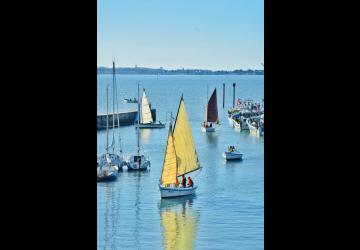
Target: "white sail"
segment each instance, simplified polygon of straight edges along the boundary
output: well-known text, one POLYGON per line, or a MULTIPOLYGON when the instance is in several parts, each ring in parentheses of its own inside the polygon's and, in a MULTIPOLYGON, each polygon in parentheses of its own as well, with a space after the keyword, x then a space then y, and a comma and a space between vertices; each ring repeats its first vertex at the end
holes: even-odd
POLYGON ((150 108, 149 103, 146 96, 145 92, 144 90, 141 102, 141 118, 140 123, 142 124, 146 124, 153 123, 153 120, 150 108))

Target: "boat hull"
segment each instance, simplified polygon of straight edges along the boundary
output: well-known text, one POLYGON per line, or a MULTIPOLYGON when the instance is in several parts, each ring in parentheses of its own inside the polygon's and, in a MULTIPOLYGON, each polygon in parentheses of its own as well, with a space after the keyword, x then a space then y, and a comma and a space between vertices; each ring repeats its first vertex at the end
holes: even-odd
POLYGON ((223 156, 226 160, 242 160, 242 158, 243 154, 239 153, 235 153, 225 152, 224 151, 223 156))
POLYGON ((205 132, 215 132, 215 127, 209 127, 205 128, 207 127, 202 127, 202 131, 205 132))
POLYGON ((112 173, 102 175, 98 175, 97 178, 97 182, 109 182, 116 181, 118 176, 116 172, 112 172, 112 173))
POLYGON ((247 119, 246 123, 249 128, 250 132, 250 134, 254 135, 259 137, 264 135, 264 128, 262 127, 257 128, 251 125, 247 119))
POLYGON ((159 184, 159 189, 161 194, 161 198, 172 198, 185 196, 194 195, 197 188, 197 186, 191 187, 182 188, 168 187, 164 187, 160 185, 159 184))
POLYGON ((150 167, 150 163, 151 162, 147 161, 142 163, 141 162, 140 167, 138 163, 135 163, 131 162, 127 164, 127 167, 129 171, 140 171, 147 170, 148 167, 150 167))
POLYGON ((150 128, 165 128, 165 124, 159 123, 154 123, 150 124, 135 124, 135 128, 143 129, 150 128))

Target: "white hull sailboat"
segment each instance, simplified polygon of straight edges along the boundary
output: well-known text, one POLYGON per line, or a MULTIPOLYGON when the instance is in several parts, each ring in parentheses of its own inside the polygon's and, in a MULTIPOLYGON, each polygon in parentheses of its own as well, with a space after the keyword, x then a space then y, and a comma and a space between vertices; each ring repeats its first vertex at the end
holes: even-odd
MULTIPOLYGON (((119 168, 111 162, 111 158, 107 157, 109 155, 108 150, 109 149, 108 142, 108 113, 107 116, 107 148, 106 146, 107 153, 100 156, 97 160, 98 160, 97 165, 97 180, 98 182, 102 182, 113 181, 117 179, 117 176, 119 168)), ((108 112, 108 86, 107 88, 107 114, 108 112)))
POLYGON ((154 120, 152 116, 150 105, 149 103, 144 88, 143 93, 140 103, 141 102, 139 106, 140 107, 138 119, 141 121, 134 125, 137 128, 143 129, 146 128, 165 128, 165 124, 164 124, 160 122, 158 123, 154 122, 154 120))
POLYGON ((174 129, 170 121, 167 143, 161 176, 159 182, 159 187, 161 198, 177 197, 191 195, 195 194, 197 186, 190 186, 184 187, 180 185, 177 185, 177 177, 199 170, 200 166, 194 143, 192 136, 190 125, 183 98, 182 96, 181 98, 175 122, 174 129))
MULTIPOLYGON (((113 93, 113 117, 112 122, 113 120, 112 129, 113 134, 112 143, 110 147, 109 144, 109 127, 108 100, 108 92, 107 95, 107 128, 106 126, 107 134, 107 138, 106 153, 102 154, 99 158, 99 166, 108 166, 108 165, 113 169, 111 170, 117 171, 121 170, 124 165, 126 165, 126 163, 123 157, 115 153, 115 101, 117 105, 117 109, 118 109, 117 90, 116 83, 115 66, 115 62, 113 62, 113 89, 112 87, 113 93), (109 153, 110 148, 112 148, 113 153, 109 153)), ((119 135, 119 140, 120 154, 122 153, 121 146, 120 133, 119 135)), ((120 128, 120 124, 119 115, 117 115, 118 128, 120 128)))
MULTIPOLYGON (((140 154, 140 140, 139 127, 136 127, 137 133, 137 154, 133 156, 131 156, 127 164, 128 170, 136 170, 138 171, 145 170, 150 167, 150 162, 145 156, 140 154)), ((138 104, 138 126, 140 122, 140 104, 138 104)), ((138 85, 138 94, 139 92, 139 83, 138 85)))
POLYGON ((219 123, 218 111, 217 106, 217 102, 216 87, 207 103, 206 108, 205 115, 205 120, 202 124, 201 127, 203 132, 215 132, 216 130, 215 125, 218 125, 219 123))

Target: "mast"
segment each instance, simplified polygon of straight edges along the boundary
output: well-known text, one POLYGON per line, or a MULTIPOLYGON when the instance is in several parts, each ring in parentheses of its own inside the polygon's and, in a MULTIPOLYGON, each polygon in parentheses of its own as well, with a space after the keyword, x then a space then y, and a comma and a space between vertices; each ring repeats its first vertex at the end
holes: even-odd
POLYGON ((108 85, 106 89, 107 91, 107 99, 106 97, 107 103, 107 107, 106 105, 107 109, 107 114, 106 112, 107 116, 107 120, 106 123, 107 125, 106 124, 107 135, 106 150, 108 154, 108 148, 109 144, 108 140, 109 142, 109 135, 108 130, 109 120, 108 116, 109 118, 108 111, 108 85))
POLYGON ((208 83, 207 85, 207 96, 205 108, 205 121, 207 124, 207 117, 208 103, 209 99, 208 101, 208 83))
POLYGON ((120 153, 122 152, 121 143, 120 128, 119 110, 119 109, 118 105, 119 107, 118 94, 116 81, 116 77, 113 79, 115 80, 116 98, 116 103, 117 119, 119 135, 119 149, 120 153))
POLYGON ((116 152, 114 152, 115 150, 115 144, 114 146, 115 138, 115 61, 113 61, 113 143, 112 141, 113 145, 113 154, 116 152))
POLYGON ((137 136, 137 153, 139 157, 140 149, 139 134, 140 118, 140 105, 139 90, 139 82, 138 85, 138 121, 137 136))

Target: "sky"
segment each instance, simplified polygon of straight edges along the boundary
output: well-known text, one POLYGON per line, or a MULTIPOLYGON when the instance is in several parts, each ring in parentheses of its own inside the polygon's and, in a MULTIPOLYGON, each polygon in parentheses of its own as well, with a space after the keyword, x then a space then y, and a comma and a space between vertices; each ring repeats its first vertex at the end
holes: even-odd
POLYGON ((114 57, 117 67, 145 67, 171 69, 185 68, 191 69, 229 70, 240 69, 264 69, 261 65, 264 60, 264 0, 118 0, 97 0, 97 66, 111 67, 114 57))

